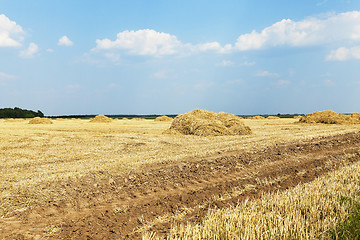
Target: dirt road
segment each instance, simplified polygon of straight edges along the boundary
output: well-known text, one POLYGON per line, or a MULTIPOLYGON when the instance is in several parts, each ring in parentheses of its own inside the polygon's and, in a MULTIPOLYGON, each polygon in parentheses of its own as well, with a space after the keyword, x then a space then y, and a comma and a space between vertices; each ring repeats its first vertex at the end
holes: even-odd
POLYGON ((232 152, 220 153, 200 159, 185 159, 179 162, 144 166, 135 172, 130 172, 124 175, 115 176, 105 173, 100 176, 95 174, 87 176, 76 181, 58 182, 46 185, 46 187, 55 188, 63 192, 64 199, 60 200, 49 200, 46 204, 15 213, 7 218, 0 219, 0 239, 42 239, 48 237, 52 239, 141 239, 141 229, 156 231, 159 236, 165 235, 171 225, 187 222, 199 222, 209 209, 219 208, 231 205, 248 198, 255 198, 266 192, 285 189, 293 187, 300 183, 308 182, 327 172, 360 159, 360 133, 350 133, 331 137, 321 138, 299 143, 292 143, 261 149, 256 152, 232 152))

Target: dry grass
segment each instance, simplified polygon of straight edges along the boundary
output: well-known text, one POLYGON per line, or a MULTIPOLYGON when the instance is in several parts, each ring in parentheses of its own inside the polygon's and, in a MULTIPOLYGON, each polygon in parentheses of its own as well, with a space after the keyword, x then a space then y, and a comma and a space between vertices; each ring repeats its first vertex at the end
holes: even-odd
POLYGON ((44 118, 36 117, 34 118, 33 118, 27 123, 32 124, 53 124, 53 121, 51 119, 47 118, 44 118))
POLYGON ((154 119, 156 120, 153 121, 160 121, 161 122, 162 121, 169 122, 173 121, 173 118, 166 116, 160 116, 154 119))
POLYGON ((274 116, 268 116, 267 119, 280 119, 280 117, 274 116))
POLYGON ((356 113, 355 113, 351 115, 347 115, 339 114, 335 112, 330 110, 325 110, 327 111, 318 111, 313 113, 307 114, 307 115, 300 118, 299 121, 301 123, 315 123, 334 124, 360 124, 360 119, 356 113))
POLYGON ((236 135, 232 136, 201 137, 193 135, 165 135, 161 133, 171 126, 171 122, 137 121, 120 120, 107 124, 89 124, 88 120, 54 121, 54 124, 29 124, 25 121, 0 123, 0 217, 43 202, 49 199, 60 199, 65 197, 61 191, 54 188, 45 187, 47 191, 43 191, 43 186, 49 186, 60 180, 76 178, 96 173, 100 178, 103 174, 121 174, 138 168, 148 163, 173 162, 187 158, 199 158, 219 152, 234 151, 253 151, 278 144, 296 141, 303 141, 322 136, 329 136, 349 132, 360 131, 359 125, 350 125, 294 124, 296 119, 254 120, 241 120, 252 129, 253 134, 240 136, 236 135))
POLYGON ((214 136, 237 135, 244 135, 251 134, 251 129, 244 124, 239 117, 235 116, 235 115, 222 112, 220 113, 216 113, 204 110, 193 110, 193 111, 177 116, 173 121, 169 129, 166 133, 175 134, 191 135, 202 136, 214 136))
MULTIPOLYGON (((302 184, 290 190, 268 194, 257 200, 241 202, 238 206, 213 211, 208 214, 201 224, 193 225, 190 224, 177 226, 171 229, 168 239, 270 239, 328 239, 329 230, 335 230, 338 223, 342 223, 349 215, 353 203, 360 201, 360 164, 359 162, 328 174, 319 178, 308 184, 302 184)), ((156 239, 155 235, 151 233, 146 233, 143 239, 156 239)))
POLYGON ((113 121, 112 119, 103 115, 98 115, 96 116, 92 119, 89 121, 92 123, 109 123, 113 121))

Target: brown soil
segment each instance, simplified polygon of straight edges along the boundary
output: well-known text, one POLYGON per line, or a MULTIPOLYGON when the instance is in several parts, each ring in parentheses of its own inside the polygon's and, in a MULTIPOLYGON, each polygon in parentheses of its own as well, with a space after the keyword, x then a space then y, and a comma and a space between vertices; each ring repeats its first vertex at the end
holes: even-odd
POLYGON ((302 183, 308 182, 325 173, 346 164, 360 160, 360 132, 314 139, 307 142, 279 145, 259 150, 255 152, 226 152, 200 159, 185 159, 179 162, 144 166, 143 169, 123 175, 114 176, 107 173, 96 174, 74 181, 52 183, 46 187, 61 189, 66 197, 62 200, 49 200, 45 205, 15 213, 9 217, 0 219, 0 239, 40 239, 48 237, 52 239, 141 239, 141 233, 136 230, 153 221, 157 216, 174 215, 180 212, 185 207, 194 209, 182 219, 153 225, 150 230, 155 231, 161 236, 166 234, 171 225, 183 222, 199 222, 209 209, 225 207, 235 204, 247 198, 255 198, 266 192, 288 189, 302 183), (218 197, 234 190, 234 188, 243 189, 243 193, 236 197, 219 199, 218 197), (270 179, 278 179, 270 184, 260 184, 270 179))

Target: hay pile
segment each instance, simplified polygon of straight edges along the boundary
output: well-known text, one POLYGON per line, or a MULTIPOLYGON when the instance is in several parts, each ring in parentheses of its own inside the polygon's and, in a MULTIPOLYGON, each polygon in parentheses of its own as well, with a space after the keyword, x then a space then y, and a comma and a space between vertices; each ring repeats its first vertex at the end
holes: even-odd
POLYGON ((173 121, 173 118, 166 116, 160 116, 156 118, 155 119, 154 121, 164 122, 168 122, 173 121))
POLYGON ((356 118, 354 119, 360 120, 360 113, 355 112, 351 114, 351 117, 356 118))
POLYGON ((339 114, 335 112, 330 110, 325 110, 327 111, 317 111, 313 113, 307 114, 307 115, 300 118, 299 121, 301 123, 314 123, 333 124, 359 124, 360 120, 352 116, 357 116, 356 114, 354 115, 347 115, 339 114))
POLYGON ((280 117, 274 116, 268 116, 267 119, 280 119, 280 117))
POLYGON ((53 124, 52 120, 48 118, 44 118, 36 117, 32 119, 27 123, 32 124, 53 124))
POLYGON ((146 120, 143 118, 133 118, 130 120, 141 121, 146 120))
POLYGON ((239 117, 231 114, 225 113, 216 113, 204 110, 194 110, 177 116, 173 121, 169 129, 165 131, 165 133, 172 134, 194 135, 201 136, 212 136, 235 135, 240 135, 251 134, 251 129, 244 124, 239 117))
POLYGON ((255 116, 251 117, 247 117, 247 119, 265 119, 265 117, 261 116, 255 116))
POLYGON ((103 115, 98 115, 96 116, 92 119, 90 119, 90 122, 95 123, 108 123, 112 122, 112 119, 103 115))

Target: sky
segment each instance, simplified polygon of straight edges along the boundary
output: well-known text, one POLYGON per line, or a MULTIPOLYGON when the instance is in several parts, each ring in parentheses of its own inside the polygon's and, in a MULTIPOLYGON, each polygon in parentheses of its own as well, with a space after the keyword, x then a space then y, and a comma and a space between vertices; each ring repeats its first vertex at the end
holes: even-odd
POLYGON ((360 112, 360 0, 273 0, 105 0, 0 0, 0 108, 15 107, 41 111, 46 115, 107 114, 179 114, 198 109, 245 115, 291 113, 307 113, 329 109, 342 113, 360 112))

